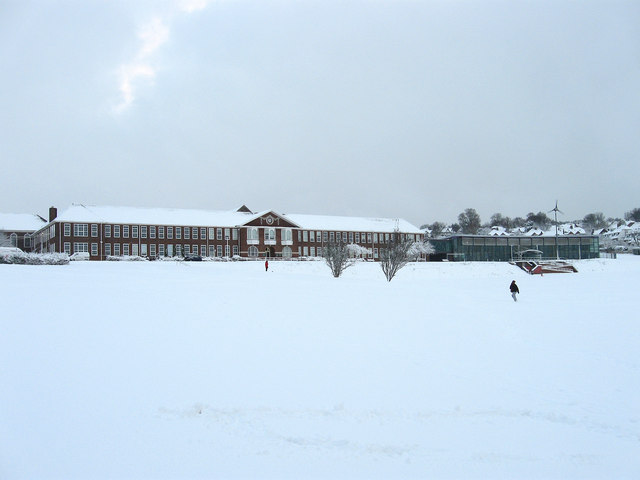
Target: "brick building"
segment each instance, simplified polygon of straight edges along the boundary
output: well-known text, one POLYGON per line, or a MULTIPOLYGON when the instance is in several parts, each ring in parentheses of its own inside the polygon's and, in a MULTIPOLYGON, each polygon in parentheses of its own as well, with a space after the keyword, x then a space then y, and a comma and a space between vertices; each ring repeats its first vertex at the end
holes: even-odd
POLYGON ((401 219, 389 219, 292 214, 282 214, 269 210, 256 213, 243 206, 233 211, 213 211, 73 205, 58 216, 56 208, 50 208, 49 222, 33 234, 33 251, 41 252, 89 253, 91 260, 103 260, 110 256, 141 256, 150 258, 195 255, 206 257, 238 257, 251 258, 265 257, 286 259, 321 256, 323 246, 338 239, 348 243, 354 243, 370 249, 369 258, 376 261, 394 231, 417 242, 423 240, 423 233, 416 227, 401 219))

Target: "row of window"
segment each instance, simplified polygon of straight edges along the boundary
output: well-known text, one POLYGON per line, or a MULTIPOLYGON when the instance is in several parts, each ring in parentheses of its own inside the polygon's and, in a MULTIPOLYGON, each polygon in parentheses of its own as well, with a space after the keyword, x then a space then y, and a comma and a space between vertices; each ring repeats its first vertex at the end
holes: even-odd
MULTIPOLYGON (((191 245, 171 244, 167 245, 163 244, 153 244, 105 243, 103 255, 108 256, 141 256, 146 257, 196 255, 215 257, 238 255, 239 250, 237 245, 191 245)), ((74 253, 90 253, 91 256, 100 256, 98 243, 78 242, 64 242, 63 247, 63 251, 70 255, 74 253)))
MULTIPOLYGON (((104 238, 117 238, 166 239, 180 239, 191 240, 204 239, 215 240, 238 240, 239 230, 235 228, 201 227, 178 227, 123 225, 104 225, 104 238)), ((363 244, 389 243, 392 234, 388 233, 356 232, 337 232, 298 230, 297 235, 298 242, 311 243, 330 243, 337 242, 363 244)), ((71 236, 71 230, 73 224, 73 236, 78 237, 88 237, 90 232, 92 237, 97 238, 99 234, 99 224, 75 224, 65 223, 63 229, 64 236, 71 236)), ((292 244, 293 239, 293 233, 291 228, 280 229, 282 245, 292 244)), ((263 228, 264 241, 269 244, 276 241, 276 228, 263 228)), ((259 241, 259 227, 249 227, 247 233, 247 239, 250 243, 259 241)), ((416 234, 401 234, 403 239, 414 241, 418 240, 416 234)))
MULTIPOLYGON (((512 237, 484 238, 462 237, 461 241, 462 245, 498 246, 508 246, 506 245, 523 246, 556 245, 556 237, 532 237, 534 238, 512 237)), ((558 245, 591 245, 594 241, 592 237, 558 237, 558 245)))
MULTIPOLYGON (((133 256, 154 257, 193 255, 199 255, 205 257, 237 256, 239 252, 237 245, 207 245, 155 244, 104 243, 103 256, 133 256)), ((99 256, 98 243, 78 242, 64 242, 63 251, 70 255, 76 253, 88 253, 92 256, 99 256)), ((298 247, 298 256, 323 256, 322 247, 305 247, 298 247)), ((284 258, 291 258, 293 253, 291 247, 285 246, 280 254, 284 258)), ((248 257, 257 257, 261 254, 256 246, 249 246, 248 257)), ((378 248, 374 248, 367 254, 367 258, 379 258, 378 248)))
MULTIPOLYGON (((238 229, 227 228, 203 227, 186 227, 174 226, 166 227, 162 226, 114 225, 104 225, 103 232, 105 238, 112 238, 171 239, 183 239, 188 240, 207 239, 207 233, 210 240, 238 240, 238 229)), ((99 225, 95 224, 65 223, 63 226, 63 235, 67 237, 71 236, 72 226, 73 224, 73 237, 89 237, 89 230, 93 238, 99 237, 99 225)))

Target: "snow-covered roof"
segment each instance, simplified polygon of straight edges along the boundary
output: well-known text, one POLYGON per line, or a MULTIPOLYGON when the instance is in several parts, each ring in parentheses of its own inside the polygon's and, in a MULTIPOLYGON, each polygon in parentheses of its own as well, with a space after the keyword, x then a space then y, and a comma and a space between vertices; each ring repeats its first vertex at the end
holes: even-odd
POLYGON ((492 226, 490 231, 487 235, 494 236, 505 236, 509 235, 509 234, 505 228, 501 226, 492 226))
POLYGON ((0 231, 15 232, 31 232, 39 229, 46 224, 38 215, 30 214, 0 213, 0 231))
POLYGON ((99 206, 73 205, 57 217, 55 221, 64 222, 107 223, 164 225, 217 226, 233 227, 243 225, 253 220, 269 213, 280 216, 303 229, 322 230, 376 232, 392 232, 397 228, 404 233, 421 233, 419 228, 402 219, 372 218, 337 216, 329 216, 298 214, 280 214, 270 210, 266 210, 259 213, 253 213, 235 210, 225 211, 214 211, 183 209, 99 206))
POLYGON ((423 233, 419 228, 402 219, 376 218, 336 216, 308 215, 304 214, 287 214, 284 216, 299 225, 304 229, 317 230, 351 231, 372 232, 387 232, 391 233, 397 229, 401 232, 418 234, 423 233))
POLYGON ((234 210, 226 211, 213 211, 190 209, 154 208, 73 205, 56 217, 56 221, 63 222, 111 223, 132 224, 208 226, 236 226, 245 223, 254 217, 254 214, 234 210))

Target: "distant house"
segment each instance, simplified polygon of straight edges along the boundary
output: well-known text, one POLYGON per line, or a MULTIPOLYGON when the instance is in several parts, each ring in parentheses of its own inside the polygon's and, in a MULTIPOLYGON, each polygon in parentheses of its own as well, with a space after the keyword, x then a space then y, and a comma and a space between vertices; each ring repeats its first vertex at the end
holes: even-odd
POLYGON ((332 242, 354 243, 369 249, 368 258, 376 261, 394 233, 415 241, 424 241, 424 232, 403 219, 347 217, 298 214, 284 214, 269 210, 256 213, 244 206, 230 211, 214 211, 156 208, 142 208, 74 205, 58 215, 55 209, 50 209, 50 221, 34 234, 34 249, 39 252, 88 253, 91 260, 103 260, 110 256, 140 256, 149 258, 183 256, 256 258, 263 257, 288 259, 321 256, 323 247, 332 242))
POLYGON ((32 247, 32 235, 46 224, 46 221, 40 216, 33 214, 0 213, 0 237, 3 238, 6 245, 0 245, 1 246, 14 247, 19 248, 24 251, 29 251, 32 247))

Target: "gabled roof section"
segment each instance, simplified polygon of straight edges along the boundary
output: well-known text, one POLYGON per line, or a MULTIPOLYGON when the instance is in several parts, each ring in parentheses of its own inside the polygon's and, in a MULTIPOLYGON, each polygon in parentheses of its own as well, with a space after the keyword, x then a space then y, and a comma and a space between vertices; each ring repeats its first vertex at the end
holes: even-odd
POLYGON ((246 222, 242 226, 256 226, 267 227, 271 226, 275 227, 294 228, 306 228, 294 222, 286 215, 276 213, 272 210, 268 210, 256 214, 246 222))
POLYGON ((253 214, 253 212, 244 204, 235 211, 243 213, 248 213, 253 214))
POLYGON ((19 232, 33 232, 43 227, 46 223, 40 216, 33 214, 0 213, 0 231, 19 232))

